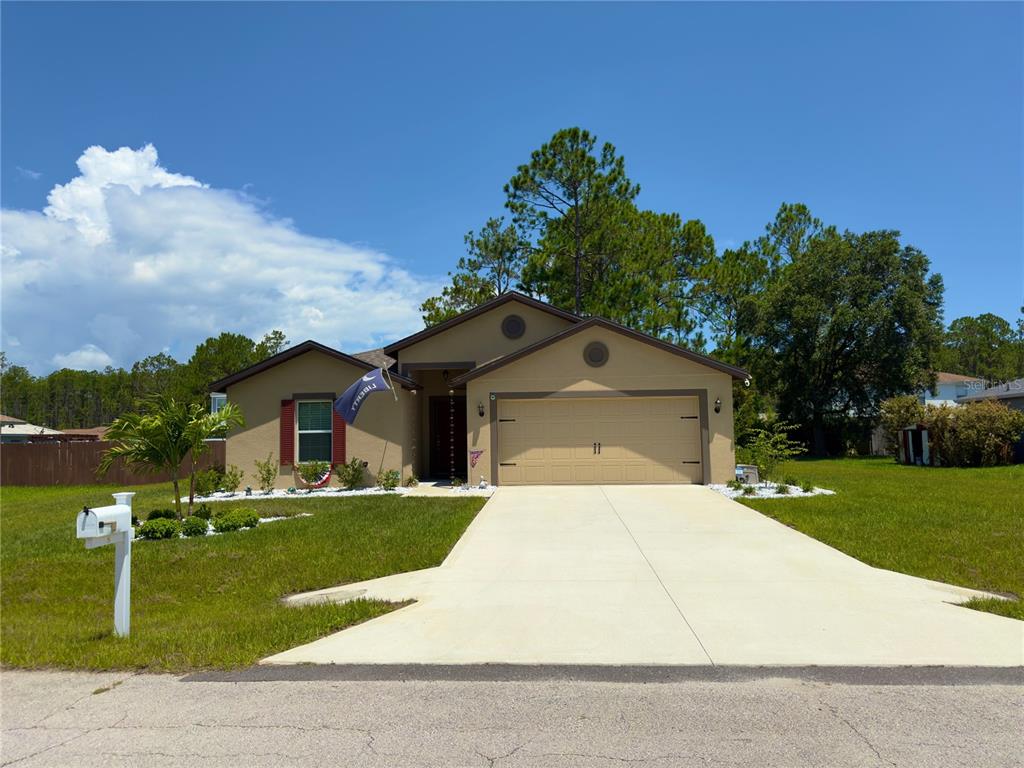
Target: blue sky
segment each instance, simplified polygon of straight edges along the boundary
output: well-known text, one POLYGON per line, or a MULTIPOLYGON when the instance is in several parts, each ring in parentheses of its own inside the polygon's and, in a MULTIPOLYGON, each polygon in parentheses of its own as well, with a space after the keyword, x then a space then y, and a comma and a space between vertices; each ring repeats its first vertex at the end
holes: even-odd
POLYGON ((2 195, 5 259, 3 345, 9 356, 41 372, 60 365, 124 364, 164 348, 184 358, 198 340, 223 328, 254 334, 283 326, 296 341, 309 335, 353 351, 417 329, 416 301, 433 291, 463 251, 463 234, 503 210, 502 186, 528 154, 559 128, 579 124, 616 145, 641 188, 640 205, 704 220, 720 248, 757 236, 783 201, 803 201, 824 221, 855 230, 893 227, 928 254, 946 282, 946 319, 989 311, 1013 320, 1024 298, 1023 5, 1001 4, 338 4, 2 4, 2 195), (134 149, 131 155, 97 154, 75 168, 89 146, 134 149), (78 182, 44 215, 48 193, 78 177, 78 182))

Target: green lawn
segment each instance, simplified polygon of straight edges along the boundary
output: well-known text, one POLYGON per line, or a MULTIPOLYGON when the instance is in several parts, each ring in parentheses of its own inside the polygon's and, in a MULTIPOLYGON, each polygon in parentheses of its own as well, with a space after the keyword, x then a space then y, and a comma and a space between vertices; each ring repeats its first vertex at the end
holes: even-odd
MULTIPOLYGON (((311 512, 313 516, 269 523, 255 529, 196 539, 135 542, 132 560, 132 625, 129 639, 113 637, 113 546, 87 551, 74 534, 75 515, 84 504, 98 506, 113 503, 110 486, 42 488, 5 487, 0 498, 0 608, 0 661, 8 666, 90 669, 139 669, 177 671, 250 665, 263 657, 388 612, 396 605, 374 601, 292 608, 278 602, 283 595, 437 565, 443 560, 484 502, 479 498, 444 499, 369 496, 344 499, 270 500, 252 502, 263 517, 311 512)), ((171 506, 170 484, 137 486, 134 508, 141 518, 151 508, 171 506)))
MULTIPOLYGON (((1024 466, 973 469, 927 468, 898 465, 890 459, 803 460, 790 463, 779 472, 837 491, 837 495, 798 499, 742 500, 745 504, 869 564, 930 579, 1024 598, 1024 466)), ((1024 620, 1024 602, 987 599, 970 601, 967 606, 1024 620)))

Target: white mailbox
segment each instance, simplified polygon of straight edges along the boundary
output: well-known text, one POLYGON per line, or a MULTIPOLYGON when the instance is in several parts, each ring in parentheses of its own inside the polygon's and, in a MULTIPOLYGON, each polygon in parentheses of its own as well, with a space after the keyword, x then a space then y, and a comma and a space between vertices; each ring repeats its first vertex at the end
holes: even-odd
POLYGON ((132 504, 133 492, 113 493, 116 503, 110 506, 93 508, 84 507, 77 517, 76 526, 76 537, 84 540, 87 550, 115 543, 115 594, 114 605, 115 635, 128 636, 130 628, 130 564, 132 541, 134 537, 134 529, 132 525, 132 504))

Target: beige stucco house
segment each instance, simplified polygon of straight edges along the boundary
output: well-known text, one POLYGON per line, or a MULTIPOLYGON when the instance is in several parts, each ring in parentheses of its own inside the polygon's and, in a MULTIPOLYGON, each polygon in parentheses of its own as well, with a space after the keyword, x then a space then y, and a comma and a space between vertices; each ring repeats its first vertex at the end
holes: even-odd
POLYGON ((327 460, 335 464, 357 457, 368 463, 368 476, 382 467, 400 471, 403 477, 457 479, 498 484, 672 483, 724 483, 734 477, 732 381, 747 378, 748 372, 597 317, 581 318, 529 297, 509 292, 457 317, 374 351, 349 355, 309 340, 210 386, 242 409, 247 424, 227 437, 226 461, 251 475, 255 461, 272 453, 280 468, 278 487, 295 486, 295 464, 307 460, 327 460), (380 366, 389 370, 396 392, 369 397, 353 425, 347 425, 332 411, 332 401, 361 375, 380 366))

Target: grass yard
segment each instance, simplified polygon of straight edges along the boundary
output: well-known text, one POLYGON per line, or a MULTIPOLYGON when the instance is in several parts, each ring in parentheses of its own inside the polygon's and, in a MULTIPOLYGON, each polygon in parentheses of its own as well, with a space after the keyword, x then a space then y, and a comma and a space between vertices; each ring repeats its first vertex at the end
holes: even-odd
MULTIPOLYGON (((411 498, 373 496, 252 502, 262 517, 310 512, 313 516, 264 524, 255 529, 196 539, 136 542, 132 551, 132 634, 126 639, 113 637, 113 545, 87 551, 74 534, 75 515, 85 504, 99 506, 113 503, 110 486, 44 488, 4 487, 0 499, 1 582, 0 662, 11 667, 174 671, 245 666, 267 656, 393 610, 396 605, 375 601, 291 608, 278 601, 284 595, 433 566, 442 561, 484 503, 480 498, 411 498)), ((142 519, 151 508, 172 506, 170 483, 135 487, 134 511, 142 519)))
MULTIPOLYGON (((740 500, 747 505, 871 565, 944 582, 1024 598, 1024 465, 976 469, 926 468, 898 465, 890 458, 803 460, 787 464, 780 473, 837 491, 836 495, 797 499, 740 500)), ((984 599, 967 602, 970 607, 1024 620, 1024 602, 984 599)))

